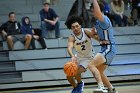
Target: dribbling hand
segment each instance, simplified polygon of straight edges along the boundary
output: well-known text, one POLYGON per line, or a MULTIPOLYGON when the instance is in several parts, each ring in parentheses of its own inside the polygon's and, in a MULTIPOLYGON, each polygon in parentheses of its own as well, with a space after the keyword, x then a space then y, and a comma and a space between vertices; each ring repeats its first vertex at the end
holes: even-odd
POLYGON ((78 64, 77 59, 75 56, 71 56, 73 57, 71 59, 73 63, 74 61, 77 65, 78 64))

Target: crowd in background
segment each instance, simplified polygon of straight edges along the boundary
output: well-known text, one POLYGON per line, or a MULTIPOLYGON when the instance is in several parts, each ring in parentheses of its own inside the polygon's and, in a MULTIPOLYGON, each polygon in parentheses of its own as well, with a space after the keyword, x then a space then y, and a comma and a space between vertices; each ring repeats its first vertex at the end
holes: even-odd
POLYGON ((47 46, 44 38, 49 38, 48 36, 48 32, 54 30, 55 30, 55 34, 56 38, 60 38, 59 22, 59 18, 55 11, 51 8, 48 6, 50 6, 50 2, 44 2, 43 5, 43 9, 41 9, 39 13, 40 15, 41 25, 39 29, 34 29, 32 26, 32 24, 29 17, 28 16, 24 16, 21 20, 22 26, 16 19, 16 14, 15 12, 11 12, 8 14, 8 18, 9 18, 7 22, 3 23, 0 27, 0 32, 2 35, 3 39, 7 41, 8 46, 9 50, 13 50, 14 46, 14 44, 16 41, 20 41, 25 45, 24 48, 25 49, 30 49, 30 44, 32 47, 32 49, 36 49, 35 40, 38 40, 40 43, 43 49, 47 50, 47 46))
MULTIPOLYGON (((100 4, 101 2, 104 7, 104 14, 109 17, 109 18, 111 21, 113 25, 114 26, 118 27, 127 26, 135 26, 139 25, 140 13, 140 0, 98 0, 100 4)), ((92 0, 80 0, 81 1, 79 2, 84 2, 82 6, 82 9, 84 10, 81 10, 79 15, 81 16, 83 20, 86 25, 83 25, 83 27, 91 27, 96 23, 96 19, 94 18, 92 12, 93 14, 92 10, 93 6, 92 2, 91 4, 92 0)), ((75 5, 76 7, 76 1, 77 3, 79 0, 76 0, 75 5)), ((71 12, 70 16, 71 15, 72 15, 73 12, 71 12)), ((75 7, 74 6, 73 4, 73 7, 74 8, 77 8, 75 7)), ((75 9, 70 10, 73 11, 75 9)))
MULTIPOLYGON (((38 40, 40 43, 42 47, 42 48, 47 50, 47 47, 44 38, 48 38, 48 32, 52 30, 55 30, 55 38, 60 38, 60 32, 59 25, 60 25, 59 21, 59 17, 53 9, 49 7, 50 5, 50 3, 49 2, 45 2, 44 4, 43 2, 43 9, 41 9, 39 13, 40 15, 41 25, 40 29, 34 29, 32 26, 32 24, 29 17, 27 16, 25 16, 21 19, 22 25, 17 21, 16 20, 16 16, 15 12, 10 12, 8 16, 9 18, 9 20, 1 25, 0 27, 0 31, 2 34, 3 38, 7 41, 9 49, 12 50, 13 50, 13 46, 16 41, 19 40, 23 43, 25 44, 25 49, 29 49, 30 45, 32 46, 32 50, 36 48, 35 44, 35 40, 38 40)), ((119 27, 132 25, 136 26, 139 24, 140 14, 140 0, 98 0, 102 5, 104 9, 103 9, 104 14, 110 19, 114 27, 115 26, 119 26, 119 27), (130 16, 124 14, 125 10, 129 10, 130 12, 130 16)), ((71 9, 69 13, 68 17, 72 15, 76 15, 81 16, 81 17, 83 20, 83 27, 93 27, 95 23, 96 25, 96 20, 93 15, 93 7, 92 0, 76 0, 71 9), (80 5, 80 6, 78 5, 79 3, 80 5)))

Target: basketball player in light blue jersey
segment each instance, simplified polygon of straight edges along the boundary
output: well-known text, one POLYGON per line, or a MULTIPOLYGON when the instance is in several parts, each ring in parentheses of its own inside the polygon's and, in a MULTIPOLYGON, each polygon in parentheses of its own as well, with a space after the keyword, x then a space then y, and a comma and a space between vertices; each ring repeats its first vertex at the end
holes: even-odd
MULTIPOLYGON (((102 80, 105 86, 108 87, 108 93, 118 93, 112 85, 105 74, 104 73, 104 72, 106 68, 112 61, 116 53, 115 42, 113 34, 113 28, 111 23, 108 17, 104 15, 102 11, 103 11, 103 7, 104 7, 102 3, 98 3, 97 0, 92 0, 93 2, 93 16, 95 17, 96 21, 96 22, 95 26, 96 30, 94 34, 97 34, 99 38, 99 40, 101 47, 101 52, 96 54, 94 58, 95 60, 94 64, 98 69, 101 75, 102 80)), ((90 65, 93 65, 91 62, 90 65)))

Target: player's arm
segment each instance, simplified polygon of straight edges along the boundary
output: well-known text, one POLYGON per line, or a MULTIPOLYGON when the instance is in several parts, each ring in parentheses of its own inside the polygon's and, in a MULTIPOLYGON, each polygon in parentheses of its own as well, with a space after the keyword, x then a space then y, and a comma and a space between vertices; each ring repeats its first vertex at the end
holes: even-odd
POLYGON ((104 19, 103 15, 101 11, 98 3, 97 0, 92 0, 93 2, 93 13, 95 17, 99 20, 103 22, 104 20, 104 19))
POLYGON ((76 62, 76 58, 73 52, 74 42, 74 37, 70 36, 68 39, 68 45, 67 50, 72 59, 73 62, 76 62))
POLYGON ((91 29, 93 30, 85 29, 85 33, 91 38, 95 39, 95 40, 99 41, 99 38, 96 31, 95 30, 97 29, 93 28, 91 29))

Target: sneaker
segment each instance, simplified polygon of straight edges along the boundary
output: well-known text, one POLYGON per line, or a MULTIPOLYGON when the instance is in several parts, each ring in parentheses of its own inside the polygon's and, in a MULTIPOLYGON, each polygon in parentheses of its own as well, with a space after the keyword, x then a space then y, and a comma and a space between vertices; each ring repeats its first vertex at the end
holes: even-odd
POLYGON ((78 92, 76 93, 83 93, 84 83, 82 80, 79 84, 78 82, 77 89, 78 92))
POLYGON ((74 88, 73 89, 71 92, 72 93, 77 93, 77 88, 78 87, 74 88))
POLYGON ((107 93, 109 92, 105 89, 94 89, 93 93, 107 93))
POLYGON ((45 50, 48 50, 48 48, 45 48, 45 50))
POLYGON ((118 91, 114 88, 111 90, 108 89, 108 93, 118 93, 118 91))

